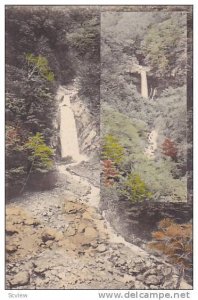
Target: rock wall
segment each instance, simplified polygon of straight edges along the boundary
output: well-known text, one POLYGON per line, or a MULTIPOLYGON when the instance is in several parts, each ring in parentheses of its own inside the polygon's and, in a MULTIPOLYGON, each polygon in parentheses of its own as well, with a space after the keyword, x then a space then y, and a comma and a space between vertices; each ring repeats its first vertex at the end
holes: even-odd
POLYGON ((92 157, 99 153, 100 147, 100 141, 99 130, 98 126, 97 126, 93 116, 87 107, 85 102, 78 97, 77 90, 76 92, 71 100, 71 103, 75 118, 77 127, 79 143, 80 151, 82 153, 92 157))

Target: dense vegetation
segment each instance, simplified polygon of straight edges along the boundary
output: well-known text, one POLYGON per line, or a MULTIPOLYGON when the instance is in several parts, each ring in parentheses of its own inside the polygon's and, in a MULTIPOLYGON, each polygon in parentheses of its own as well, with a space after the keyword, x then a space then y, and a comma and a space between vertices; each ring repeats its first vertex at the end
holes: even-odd
MULTIPOLYGON (((188 65, 187 60, 187 22, 186 13, 181 12, 169 13, 146 13, 142 12, 132 13, 115 12, 111 13, 102 13, 101 34, 102 45, 101 50, 101 101, 102 105, 101 124, 101 131, 103 138, 103 144, 102 159, 111 161, 116 171, 116 176, 111 182, 120 197, 126 197, 135 202, 144 200, 167 201, 187 201, 187 117, 187 91, 186 82, 188 65), (141 97, 141 89, 140 74, 130 71, 134 64, 149 67, 148 78, 149 99, 141 97), (145 149, 149 146, 148 135, 154 130, 157 134, 157 148, 152 159, 145 154, 145 149), (109 136, 116 141, 122 149, 122 160, 118 163, 112 153, 116 154, 118 146, 112 142, 109 150, 109 136)), ((105 167, 103 167, 103 178, 105 173, 105 167)))
POLYGON ((57 104, 55 100, 56 91, 59 84, 65 85, 71 83, 74 78, 77 82, 80 96, 86 103, 97 123, 99 119, 99 57, 100 53, 99 39, 99 15, 96 9, 85 9, 50 7, 32 7, 8 6, 6 10, 6 184, 7 198, 23 191, 31 182, 31 176, 36 175, 39 181, 52 171, 54 167, 53 159, 56 153, 56 132, 53 121, 57 114, 57 104))

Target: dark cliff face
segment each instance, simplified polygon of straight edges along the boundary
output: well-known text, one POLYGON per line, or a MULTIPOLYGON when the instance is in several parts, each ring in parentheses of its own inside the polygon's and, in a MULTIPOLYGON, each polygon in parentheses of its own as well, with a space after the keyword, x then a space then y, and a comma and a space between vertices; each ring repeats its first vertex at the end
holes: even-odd
POLYGON ((158 224, 162 219, 167 218, 171 218, 177 223, 181 224, 186 223, 192 220, 192 206, 187 203, 181 202, 176 203, 170 202, 151 202, 147 201, 138 203, 132 203, 127 200, 123 200, 119 199, 113 194, 109 197, 103 197, 103 193, 101 193, 101 199, 100 208, 104 211, 107 218, 115 229, 118 232, 124 237, 126 241, 142 246, 146 243, 152 239, 152 232, 156 230, 158 224))

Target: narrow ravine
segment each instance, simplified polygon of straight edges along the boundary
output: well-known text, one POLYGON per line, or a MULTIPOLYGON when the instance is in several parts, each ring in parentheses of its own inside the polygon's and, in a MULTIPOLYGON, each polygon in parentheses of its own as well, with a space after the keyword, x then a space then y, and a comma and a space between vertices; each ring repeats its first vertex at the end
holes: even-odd
MULTIPOLYGON (((6 284, 7 288, 22 289, 171 289, 175 288, 178 276, 177 272, 173 267, 162 260, 156 258, 138 247, 127 242, 113 230, 111 226, 105 219, 105 215, 99 210, 100 194, 100 189, 85 178, 73 173, 68 166, 76 165, 85 158, 79 152, 75 121, 68 94, 61 90, 60 96, 62 100, 60 103, 61 115, 60 137, 62 142, 61 147, 62 158, 72 156, 72 164, 66 164, 62 161, 57 164, 57 186, 52 190, 40 192, 27 192, 22 196, 14 199, 6 206, 6 255, 7 265, 6 284), (69 134, 65 133, 68 129, 70 122, 69 134), (63 105, 69 105, 66 110, 63 105)), ((189 286, 183 281, 180 288, 189 288, 189 286)))

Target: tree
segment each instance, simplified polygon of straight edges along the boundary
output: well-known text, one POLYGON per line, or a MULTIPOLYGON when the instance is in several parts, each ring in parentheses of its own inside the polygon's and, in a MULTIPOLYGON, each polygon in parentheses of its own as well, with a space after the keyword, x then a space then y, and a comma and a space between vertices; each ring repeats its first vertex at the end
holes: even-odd
POLYGON ((45 79, 49 81, 53 81, 54 79, 54 74, 50 69, 48 65, 48 62, 46 58, 41 56, 42 55, 36 56, 31 53, 28 54, 26 54, 26 59, 28 66, 28 80, 30 80, 33 76, 37 76, 39 74, 45 79))
POLYGON ((31 163, 31 170, 32 172, 36 171, 43 172, 47 171, 51 169, 53 165, 53 159, 52 161, 53 155, 53 150, 45 144, 43 135, 42 134, 37 132, 35 136, 30 137, 24 146, 27 150, 29 153, 28 159, 31 163))
POLYGON ((109 160, 103 160, 102 163, 102 178, 104 181, 104 185, 107 186, 113 186, 114 183, 119 174, 119 173, 114 164, 113 161, 109 160))
POLYGON ((6 197, 10 197, 14 195, 17 195, 19 191, 22 187, 23 186, 26 174, 27 164, 27 157, 26 152, 23 146, 24 141, 26 137, 25 136, 24 131, 19 127, 15 127, 6 125, 6 176, 5 180, 6 190, 6 197))
POLYGON ((171 157, 172 159, 176 161, 177 159, 177 149, 174 143, 174 142, 167 138, 166 138, 163 143, 162 146, 161 145, 163 155, 171 157))
POLYGON ((184 275, 184 271, 192 269, 192 224, 189 223, 185 224, 177 224, 172 220, 167 218, 160 221, 158 227, 158 231, 153 232, 152 235, 155 240, 149 243, 149 247, 165 254, 175 265, 179 270, 179 275, 177 283, 175 289, 179 289, 181 281, 184 275))
POLYGON ((45 173, 52 169, 53 165, 53 156, 54 154, 52 149, 45 144, 44 139, 41 133, 36 133, 36 135, 29 138, 27 142, 25 143, 24 148, 27 149, 28 155, 28 159, 29 163, 30 163, 28 172, 27 177, 23 186, 21 190, 22 193, 28 181, 31 174, 32 173, 45 173))

